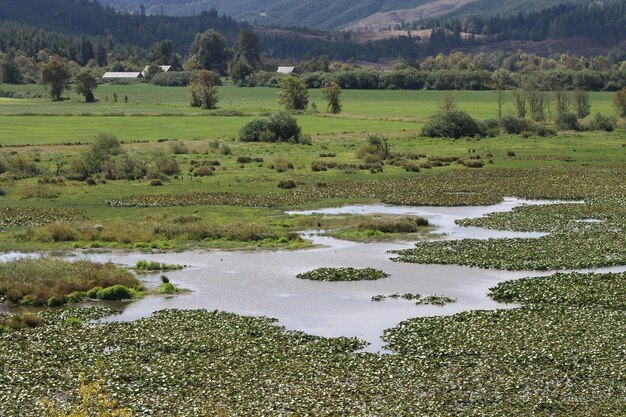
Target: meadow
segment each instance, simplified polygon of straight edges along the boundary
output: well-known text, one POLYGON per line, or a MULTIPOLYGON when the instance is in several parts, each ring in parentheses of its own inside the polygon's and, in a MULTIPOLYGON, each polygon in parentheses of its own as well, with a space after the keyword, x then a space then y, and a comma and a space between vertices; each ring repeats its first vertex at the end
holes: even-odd
MULTIPOLYGON (((217 109, 206 111, 189 107, 186 87, 163 87, 139 83, 127 85, 103 84, 95 91, 97 103, 84 104, 74 92, 66 91, 66 100, 59 102, 50 101, 43 86, 35 85, 0 85, 0 90, 11 91, 27 96, 43 96, 26 99, 0 98, 0 145, 80 143, 90 142, 96 134, 104 132, 114 134, 124 141, 155 140, 163 138, 172 138, 184 140, 203 139, 227 139, 236 137, 238 130, 253 117, 281 109, 277 101, 278 88, 240 88, 228 85, 217 88, 220 99, 217 109), (118 102, 113 102, 115 94, 118 102)), ((319 90, 310 90, 310 102, 315 103, 320 113, 307 112, 297 116, 304 133, 312 135, 339 135, 377 132, 395 136, 419 132, 422 123, 436 111, 444 91, 395 91, 343 90, 344 110, 341 115, 325 115, 325 102, 319 90)), ((495 118, 497 114, 495 93, 488 91, 457 91, 454 95, 460 108, 481 119, 495 118)), ((608 114, 614 114, 610 104, 612 93, 590 93, 593 111, 608 114)), ((513 113, 512 98, 507 93, 507 103, 504 107, 504 113, 513 113)))

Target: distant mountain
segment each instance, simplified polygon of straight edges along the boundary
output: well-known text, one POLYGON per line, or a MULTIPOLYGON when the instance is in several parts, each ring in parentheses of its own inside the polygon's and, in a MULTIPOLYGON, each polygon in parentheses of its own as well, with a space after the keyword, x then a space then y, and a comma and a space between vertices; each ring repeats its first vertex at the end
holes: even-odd
POLYGON ((376 30, 399 24, 436 16, 480 15, 506 15, 522 12, 530 12, 563 3, 586 4, 592 0, 399 0, 174 0, 100 0, 101 4, 109 5, 121 10, 139 11, 142 4, 147 14, 192 15, 215 7, 220 14, 225 14, 251 23, 309 27, 321 29, 344 29, 359 30, 372 29, 376 30))

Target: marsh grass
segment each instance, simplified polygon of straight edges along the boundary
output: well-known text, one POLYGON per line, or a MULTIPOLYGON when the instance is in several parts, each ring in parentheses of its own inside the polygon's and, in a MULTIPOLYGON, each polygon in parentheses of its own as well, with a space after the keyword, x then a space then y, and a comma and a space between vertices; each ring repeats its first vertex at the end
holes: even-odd
POLYGON ((84 260, 70 262, 54 258, 41 258, 37 259, 22 259, 0 263, 0 295, 13 304, 46 305, 51 300, 57 300, 61 303, 66 302, 68 295, 77 292, 87 292, 96 287, 105 288, 118 285, 137 290, 141 287, 137 279, 128 271, 108 263, 103 264, 84 260))

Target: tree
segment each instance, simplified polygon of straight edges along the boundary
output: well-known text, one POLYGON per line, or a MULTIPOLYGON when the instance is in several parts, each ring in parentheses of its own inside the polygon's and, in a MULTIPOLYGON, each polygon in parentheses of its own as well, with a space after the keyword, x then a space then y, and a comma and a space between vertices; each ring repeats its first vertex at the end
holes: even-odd
POLYGON ((253 73, 254 69, 252 65, 247 61, 245 57, 241 57, 231 66, 230 73, 232 80, 237 84, 241 85, 249 75, 253 73))
POLYGON ((89 71, 83 71, 76 76, 76 82, 74 86, 74 90, 76 93, 84 96, 87 103, 92 103, 96 100, 92 91, 98 87, 97 81, 89 71))
POLYGON ((625 87, 620 90, 621 91, 616 92, 612 102, 613 106, 617 112, 620 117, 626 117, 626 87, 625 87))
POLYGON ((517 115, 520 118, 526 118, 526 95, 522 90, 517 90, 512 93, 513 97, 513 100, 517 115))
POLYGON ((8 57, 0 63, 0 82, 3 83, 13 84, 17 84, 22 82, 22 76, 21 72, 14 59, 8 57))
POLYGON ((554 91, 554 95, 556 107, 556 116, 557 118, 570 111, 570 102, 565 91, 559 88, 554 91))
POLYGON ((226 49, 226 39, 219 33, 214 30, 209 30, 201 34, 196 35, 195 39, 191 47, 191 54, 197 61, 201 69, 217 71, 221 74, 226 74, 227 63, 231 55, 231 51, 226 49))
POLYGON ((305 83, 297 77, 289 75, 283 78, 280 84, 279 103, 285 106, 286 110, 305 110, 308 105, 308 91, 305 83))
POLYGON ((591 113, 591 105, 588 92, 583 89, 577 89, 574 95, 574 98, 576 114, 578 118, 583 118, 587 116, 591 113))
POLYGON ((216 107, 218 100, 217 90, 216 86, 219 80, 219 76, 213 72, 205 70, 200 70, 195 79, 189 84, 189 96, 191 107, 201 107, 205 109, 211 109, 216 107))
POLYGON ((448 92, 444 92, 440 104, 440 111, 443 112, 455 111, 457 109, 456 100, 453 94, 448 92))
POLYGON ((497 98, 498 112, 498 118, 502 118, 502 109, 504 102, 504 93, 510 83, 510 72, 504 69, 497 69, 492 75, 492 80, 493 86, 496 91, 497 98))
POLYGON ((164 71, 162 69, 157 63, 153 63, 148 66, 144 73, 144 78, 148 81, 149 81, 156 75, 164 71))
POLYGON ((151 61, 157 63, 161 65, 170 65, 172 66, 171 70, 178 71, 182 69, 180 61, 180 57, 175 51, 173 43, 169 38, 164 40, 153 44, 150 50, 150 57, 151 61))
POLYGON ((321 91, 328 103, 327 108, 328 111, 334 114, 338 114, 342 111, 341 94, 341 89, 339 85, 335 82, 331 82, 326 84, 324 88, 321 89, 321 91))
POLYGON ((51 97, 55 100, 60 100, 62 93, 67 86, 70 78, 71 77, 69 65, 60 61, 51 61, 46 64, 43 64, 41 68, 41 82, 45 85, 49 85, 51 97))
POLYGON ((242 28, 235 43, 235 50, 236 54, 235 57, 237 61, 241 60, 243 58, 251 65, 256 68, 259 64, 261 59, 261 55, 258 36, 253 32, 242 28))

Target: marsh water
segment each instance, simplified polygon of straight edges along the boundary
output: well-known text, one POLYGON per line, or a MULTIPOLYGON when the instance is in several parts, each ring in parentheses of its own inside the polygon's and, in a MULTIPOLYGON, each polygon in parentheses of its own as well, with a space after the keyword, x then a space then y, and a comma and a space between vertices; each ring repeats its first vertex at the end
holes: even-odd
MULTIPOLYGON (((321 246, 311 249, 292 251, 196 251, 152 254, 127 252, 99 254, 75 253, 80 257, 130 266, 143 259, 188 265, 185 269, 166 273, 172 282, 191 293, 169 297, 149 296, 125 305, 121 314, 109 320, 135 320, 162 309, 202 309, 227 311, 243 315, 266 316, 278 319, 280 324, 288 329, 329 337, 344 336, 361 338, 371 344, 365 350, 375 352, 383 349, 384 343, 380 338, 384 330, 412 317, 441 315, 448 315, 470 310, 509 308, 514 307, 497 303, 487 297, 488 289, 501 281, 529 276, 544 275, 550 272, 506 271, 487 270, 457 266, 412 264, 392 262, 387 251, 412 247, 414 243, 355 243, 322 236, 312 232, 305 232, 303 236, 321 246), (371 267, 387 271, 391 276, 375 281, 345 282, 321 282, 296 279, 296 274, 320 267, 371 267), (418 293, 424 295, 440 295, 456 298, 456 302, 444 306, 416 305, 411 301, 388 299, 381 302, 370 301, 375 294, 418 293)), ((426 217, 443 239, 517 237, 540 237, 541 233, 517 233, 458 226, 454 220, 510 210, 522 204, 547 204, 555 201, 531 201, 508 198, 498 205, 480 207, 410 207, 379 205, 363 205, 288 213, 303 215, 314 213, 333 214, 388 214, 426 217)), ((148 287, 159 285, 159 274, 141 276, 148 287)), ((0 261, 26 254, 0 254, 0 261)), ((603 271, 625 269, 604 267, 603 271)))

